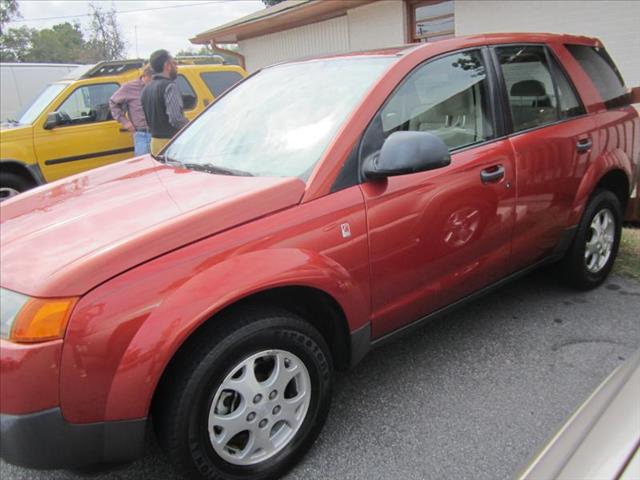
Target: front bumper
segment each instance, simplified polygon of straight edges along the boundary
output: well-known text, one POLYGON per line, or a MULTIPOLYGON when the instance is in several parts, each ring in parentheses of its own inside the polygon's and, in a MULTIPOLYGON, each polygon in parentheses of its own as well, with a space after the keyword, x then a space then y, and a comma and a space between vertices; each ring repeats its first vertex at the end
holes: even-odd
POLYGON ((0 456, 9 463, 29 468, 46 469, 76 468, 113 463, 122 463, 134 460, 143 455, 147 420, 143 419, 104 422, 87 424, 71 424, 65 421, 59 408, 52 408, 39 412, 20 415, 0 414, 0 456))

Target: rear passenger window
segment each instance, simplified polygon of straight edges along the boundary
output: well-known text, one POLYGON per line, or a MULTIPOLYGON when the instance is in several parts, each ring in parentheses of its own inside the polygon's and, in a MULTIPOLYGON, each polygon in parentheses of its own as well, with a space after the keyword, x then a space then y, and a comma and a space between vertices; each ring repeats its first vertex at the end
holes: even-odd
POLYGON ((195 92, 190 84, 186 78, 182 75, 178 75, 176 80, 177 86, 182 97, 183 105, 184 109, 187 110, 193 109, 196 105, 197 101, 197 97, 195 92))
POLYGON ((630 98, 626 89, 620 73, 604 48, 579 45, 566 45, 566 47, 576 60, 590 77, 603 100, 607 108, 614 108, 624 106, 630 104, 630 98))
POLYGON ((211 92, 215 97, 219 96, 232 86, 243 78, 238 72, 230 71, 220 71, 218 72, 204 72, 200 74, 201 77, 211 92))
POLYGON ((540 46, 508 46, 496 48, 508 95, 514 131, 521 131, 558 121, 558 105, 553 82, 544 47, 540 46))
POLYGON ((375 117, 366 134, 361 155, 366 156, 381 148, 385 139, 395 131, 422 131, 431 133, 441 138, 450 149, 460 148, 478 143, 494 137, 492 118, 488 106, 488 91, 486 70, 480 51, 474 50, 449 55, 426 63, 411 73, 389 98, 379 115, 375 117))

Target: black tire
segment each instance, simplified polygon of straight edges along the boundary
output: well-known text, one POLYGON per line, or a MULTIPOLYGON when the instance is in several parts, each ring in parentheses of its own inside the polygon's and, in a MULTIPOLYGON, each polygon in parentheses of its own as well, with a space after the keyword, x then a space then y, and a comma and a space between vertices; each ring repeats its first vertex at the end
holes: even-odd
POLYGON ((333 377, 332 359, 323 337, 310 325, 299 317, 287 311, 270 308, 248 307, 229 312, 216 319, 199 334, 196 340, 182 349, 178 358, 174 360, 156 397, 153 420, 160 445, 165 449, 174 465, 189 478, 215 480, 267 479, 280 477, 293 466, 311 446, 324 425, 330 406, 333 377), (273 456, 253 465, 236 465, 225 460, 215 451, 209 438, 208 414, 218 388, 235 366, 253 354, 269 349, 280 349, 295 354, 304 364, 310 377, 311 395, 307 412, 298 430, 282 450, 273 456))
POLYGON ((3 188, 0 191, 0 202, 11 197, 5 193, 7 192, 7 188, 14 190, 18 192, 23 192, 35 186, 33 182, 17 174, 12 172, 8 172, 0 171, 0 188, 3 188))
POLYGON ((571 246, 559 266, 564 280, 569 285, 580 290, 588 290, 597 287, 604 281, 611 271, 618 251, 621 236, 622 222, 622 208, 618 197, 609 190, 598 190, 591 198, 584 212, 571 246), (585 260, 586 243, 590 239, 591 231, 591 224, 595 216, 604 209, 608 209, 612 213, 615 222, 614 231, 614 239, 610 256, 602 268, 595 273, 588 270, 585 260))

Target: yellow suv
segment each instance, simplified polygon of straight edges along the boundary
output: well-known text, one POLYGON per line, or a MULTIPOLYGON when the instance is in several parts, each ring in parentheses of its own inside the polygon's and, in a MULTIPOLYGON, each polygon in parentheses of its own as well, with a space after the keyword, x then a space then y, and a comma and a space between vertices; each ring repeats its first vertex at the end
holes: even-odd
MULTIPOLYGON (((30 106, 23 110, 16 120, 10 120, 0 128, 0 201, 35 186, 87 170, 131 157, 134 151, 131 133, 124 129, 111 116, 108 103, 110 97, 121 85, 140 76, 143 60, 121 61, 103 62, 93 66, 81 67, 62 80, 49 85, 30 106)), ((179 59, 177 85, 182 95, 186 117, 191 119, 228 88, 248 75, 240 66, 200 63, 202 59, 195 57, 179 59)))

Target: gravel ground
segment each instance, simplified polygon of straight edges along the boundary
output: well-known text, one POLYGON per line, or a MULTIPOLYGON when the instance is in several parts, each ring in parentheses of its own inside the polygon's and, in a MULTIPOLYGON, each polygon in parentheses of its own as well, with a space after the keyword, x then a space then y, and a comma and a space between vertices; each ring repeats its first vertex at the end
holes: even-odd
MULTIPOLYGON (((285 479, 436 479, 445 478, 491 480, 511 478, 562 424, 600 382, 640 345, 640 283, 615 276, 599 289, 586 293, 578 293, 560 286, 548 272, 538 272, 373 352, 352 371, 338 376, 333 405, 327 425, 313 449, 285 479)), ((167 480, 177 478, 156 446, 152 444, 145 458, 124 468, 90 476, 96 480, 139 479, 167 480)), ((0 479, 71 480, 82 478, 67 472, 36 472, 0 463, 0 479)))

